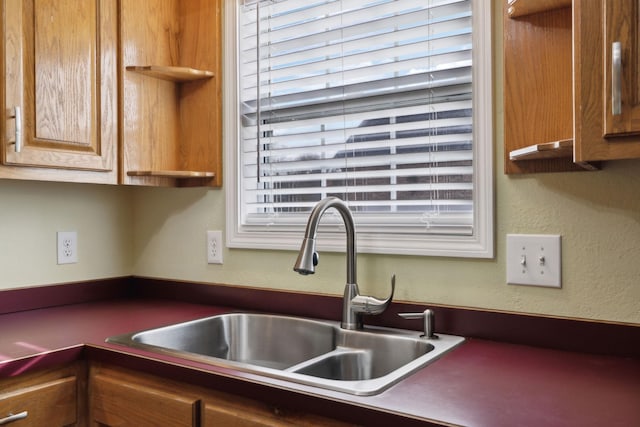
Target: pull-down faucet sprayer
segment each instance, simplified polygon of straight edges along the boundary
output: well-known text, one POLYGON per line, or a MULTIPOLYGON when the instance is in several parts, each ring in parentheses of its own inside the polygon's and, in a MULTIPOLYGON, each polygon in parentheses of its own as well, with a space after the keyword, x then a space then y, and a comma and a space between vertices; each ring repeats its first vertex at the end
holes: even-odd
POLYGON ((305 235, 294 269, 298 273, 305 275, 314 273, 319 260, 316 248, 316 236, 320 219, 327 209, 333 207, 339 212, 345 225, 346 232, 347 280, 344 291, 342 329, 361 329, 363 325, 362 314, 380 314, 388 307, 393 297, 395 286, 395 274, 393 277, 391 294, 387 300, 380 300, 373 297, 360 295, 357 283, 356 240, 355 225, 351 212, 345 203, 337 197, 327 197, 319 202, 312 211, 308 220, 305 235))

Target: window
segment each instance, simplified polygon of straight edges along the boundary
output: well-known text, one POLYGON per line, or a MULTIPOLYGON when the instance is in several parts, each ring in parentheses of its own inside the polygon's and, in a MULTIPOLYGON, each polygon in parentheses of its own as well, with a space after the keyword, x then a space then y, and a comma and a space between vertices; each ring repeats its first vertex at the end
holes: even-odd
MULTIPOLYGON (((308 216, 314 205, 326 196, 338 196, 347 202, 355 217, 360 252, 482 257, 492 257, 492 137, 490 1, 461 0, 239 0, 227 20, 227 51, 236 55, 225 70, 226 134, 227 239, 229 246, 280 249, 298 249, 308 216)), ((318 240, 320 250, 344 250, 344 239, 338 214, 332 217, 329 210, 321 222, 324 230, 318 240)))

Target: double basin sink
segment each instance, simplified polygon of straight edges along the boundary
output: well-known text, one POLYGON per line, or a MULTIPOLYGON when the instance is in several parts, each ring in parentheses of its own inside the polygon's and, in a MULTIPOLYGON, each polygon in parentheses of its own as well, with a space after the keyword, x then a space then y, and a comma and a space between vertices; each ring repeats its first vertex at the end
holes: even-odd
POLYGON ((267 314, 247 313, 230 313, 108 338, 107 342, 235 369, 302 384, 359 395, 370 395, 378 393, 426 365, 465 340, 461 337, 440 334, 437 339, 422 339, 419 332, 384 328, 367 328, 358 331, 344 330, 335 322, 267 314))

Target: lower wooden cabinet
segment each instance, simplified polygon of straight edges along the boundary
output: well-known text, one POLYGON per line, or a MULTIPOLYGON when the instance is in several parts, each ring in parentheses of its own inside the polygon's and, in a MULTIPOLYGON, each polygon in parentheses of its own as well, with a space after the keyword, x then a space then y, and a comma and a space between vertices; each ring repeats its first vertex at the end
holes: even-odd
POLYGON ((105 426, 116 427, 134 426, 138 427, 151 426, 177 427, 181 426, 224 427, 259 427, 292 426, 301 427, 326 426, 346 426, 347 424, 332 419, 304 413, 283 411, 258 401, 244 398, 150 375, 95 363, 89 369, 89 412, 90 426, 105 426))
POLYGON ((0 379, 0 424, 7 424, 13 427, 30 426, 47 426, 51 427, 70 426, 86 426, 86 401, 85 386, 86 370, 81 362, 62 368, 30 373, 12 378, 0 379))
POLYGON ((142 373, 92 362, 79 361, 67 366, 24 374, 16 377, 0 379, 0 424, 15 427, 35 426, 60 427, 66 426, 123 427, 131 426, 140 427, 180 427, 184 426, 203 427, 288 427, 346 426, 351 425, 327 417, 296 411, 285 410, 259 401, 142 373))

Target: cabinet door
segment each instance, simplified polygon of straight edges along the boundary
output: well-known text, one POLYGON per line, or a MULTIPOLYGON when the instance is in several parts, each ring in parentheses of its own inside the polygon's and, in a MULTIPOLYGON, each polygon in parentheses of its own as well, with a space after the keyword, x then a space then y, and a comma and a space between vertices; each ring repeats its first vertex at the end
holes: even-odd
POLYGON ((5 107, 3 112, 5 121, 3 164, 83 170, 109 171, 116 167, 117 129, 117 0, 5 0, 4 5, 5 107))
POLYGON ((640 158, 640 112, 639 108, 640 92, 640 82, 638 78, 638 19, 638 0, 573 0, 574 75, 575 123, 574 135, 575 139, 574 160, 580 162, 634 158, 640 158), (620 77, 622 114, 616 116, 612 115, 612 45, 614 41, 620 41, 622 70, 620 77))
POLYGON ((640 52, 639 31, 640 17, 639 13, 640 5, 640 0, 605 0, 604 42, 605 58, 605 134, 608 136, 640 133, 640 76, 638 72, 640 67, 640 52))

